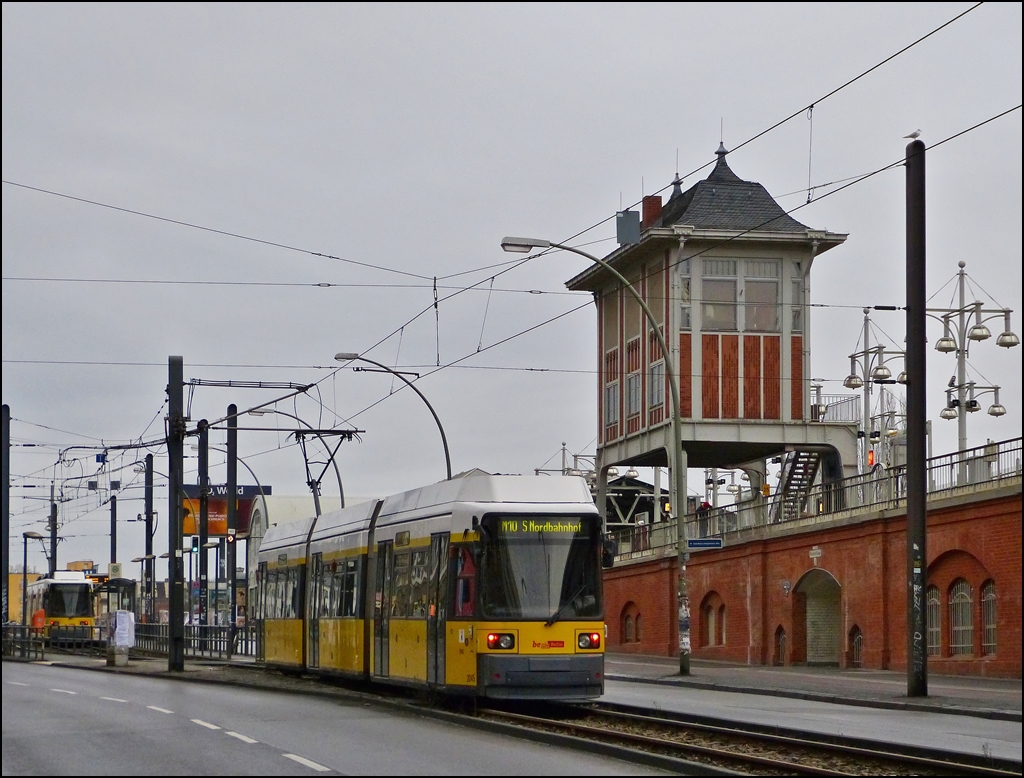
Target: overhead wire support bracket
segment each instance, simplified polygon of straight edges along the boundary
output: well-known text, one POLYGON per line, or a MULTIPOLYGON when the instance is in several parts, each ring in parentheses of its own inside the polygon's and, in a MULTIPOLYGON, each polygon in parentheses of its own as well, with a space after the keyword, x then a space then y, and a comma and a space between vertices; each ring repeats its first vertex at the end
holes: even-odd
POLYGON ((301 384, 293 382, 267 381, 221 380, 207 380, 194 378, 187 381, 190 387, 199 386, 233 388, 248 388, 307 391, 316 384, 301 384))

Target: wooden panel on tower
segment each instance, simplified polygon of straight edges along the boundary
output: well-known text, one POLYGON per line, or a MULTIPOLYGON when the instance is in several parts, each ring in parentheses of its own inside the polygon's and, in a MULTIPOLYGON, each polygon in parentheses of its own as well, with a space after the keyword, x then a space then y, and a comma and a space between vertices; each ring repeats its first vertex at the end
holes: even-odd
POLYGON ((743 417, 749 419, 761 419, 762 378, 761 373, 761 336, 745 335, 743 339, 743 362, 744 410, 743 417))
POLYGON ((702 335, 702 416, 706 419, 716 419, 720 417, 719 406, 719 387, 720 371, 719 348, 719 335, 702 335))
POLYGON ((679 343, 679 363, 680 407, 679 411, 682 418, 692 418, 693 414, 692 405, 692 335, 688 333, 681 333, 679 343))
POLYGON ((721 339, 722 391, 722 417, 732 419, 739 418, 739 335, 722 335, 721 339))
POLYGON ((802 336, 793 334, 791 342, 791 377, 792 381, 791 416, 792 420, 803 420, 803 369, 802 336))
POLYGON ((764 336, 763 341, 764 408, 764 419, 781 419, 781 338, 777 336, 764 336))

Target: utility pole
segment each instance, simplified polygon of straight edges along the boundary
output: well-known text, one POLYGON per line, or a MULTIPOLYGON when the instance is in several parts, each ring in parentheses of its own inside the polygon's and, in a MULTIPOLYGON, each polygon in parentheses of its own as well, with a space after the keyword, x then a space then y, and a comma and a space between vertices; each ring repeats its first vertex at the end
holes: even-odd
POLYGON ((199 618, 201 626, 207 626, 209 618, 208 555, 207 547, 208 535, 209 469, 209 427, 207 419, 201 419, 198 423, 198 430, 199 450, 198 454, 199 486, 199 515, 198 519, 199 547, 200 609, 199 618))
POLYGON ((117 511, 117 496, 112 494, 109 501, 110 507, 110 564, 114 565, 117 561, 117 531, 116 527, 117 511))
POLYGON ((10 488, 10 407, 6 404, 2 404, 2 462, 0 475, 2 494, 2 541, 4 577, 3 582, 3 591, 2 616, 4 625, 8 622, 10 613, 9 604, 9 589, 10 567, 9 550, 10 510, 9 502, 10 488))
POLYGON ((153 454, 146 454, 145 465, 145 480, 144 501, 145 527, 146 537, 145 541, 144 584, 144 594, 146 598, 145 613, 147 623, 152 623, 153 619, 154 569, 153 540, 153 454))
POLYGON ((54 579, 57 566, 57 504, 55 500, 55 489, 54 482, 51 480, 50 501, 50 515, 49 519, 50 541, 49 570, 50 577, 54 579))
POLYGON ((928 697, 926 644, 927 616, 924 599, 927 585, 926 509, 927 487, 926 436, 926 228, 925 143, 915 140, 906 146, 906 236, 907 408, 907 600, 907 697, 928 697))
POLYGON ((168 362, 168 399, 167 440, 169 464, 168 549, 169 607, 169 637, 168 668, 170 672, 184 672, 184 584, 183 577, 181 496, 183 479, 183 448, 186 425, 183 413, 183 357, 170 355, 168 362))
POLYGON ((227 409, 227 516, 227 576, 229 591, 229 628, 228 657, 232 656, 236 635, 236 622, 237 596, 235 574, 236 565, 237 495, 237 406, 231 403, 227 409))

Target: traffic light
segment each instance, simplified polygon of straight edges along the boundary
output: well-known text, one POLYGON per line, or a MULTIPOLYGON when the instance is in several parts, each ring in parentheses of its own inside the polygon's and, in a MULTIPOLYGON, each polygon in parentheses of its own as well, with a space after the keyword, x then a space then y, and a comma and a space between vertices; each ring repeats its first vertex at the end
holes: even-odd
POLYGON ((228 534, 225 539, 227 544, 230 545, 234 543, 235 541, 235 537, 236 536, 228 534))
POLYGON ((191 553, 197 554, 199 551, 199 536, 191 536, 191 553))

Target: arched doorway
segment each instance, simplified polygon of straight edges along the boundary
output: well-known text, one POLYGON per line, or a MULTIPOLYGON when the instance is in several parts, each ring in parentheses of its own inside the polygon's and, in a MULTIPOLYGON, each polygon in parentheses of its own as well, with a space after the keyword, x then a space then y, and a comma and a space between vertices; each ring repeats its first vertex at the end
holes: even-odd
POLYGON ((837 580, 827 571, 815 568, 807 572, 798 583, 794 590, 794 621, 799 617, 798 610, 802 605, 805 627, 803 636, 794 633, 794 642, 802 638, 803 645, 794 645, 794 656, 803 655, 807 664, 831 665, 839 666, 843 637, 840 606, 841 588, 837 580))

